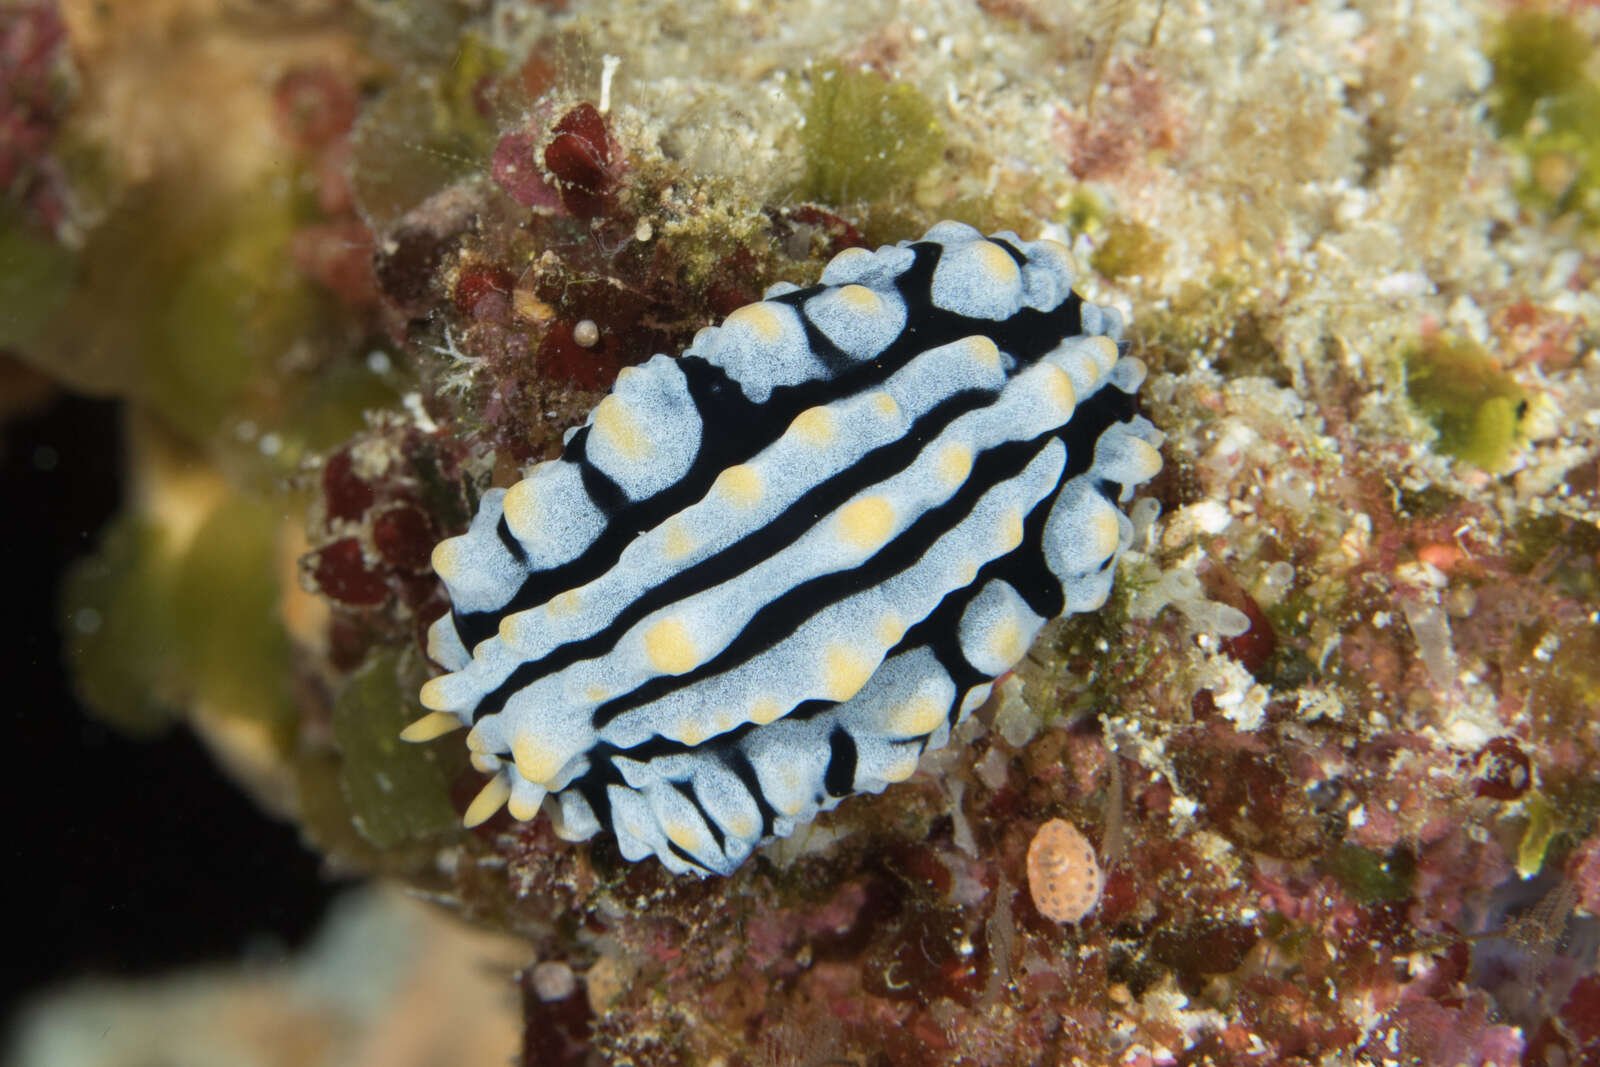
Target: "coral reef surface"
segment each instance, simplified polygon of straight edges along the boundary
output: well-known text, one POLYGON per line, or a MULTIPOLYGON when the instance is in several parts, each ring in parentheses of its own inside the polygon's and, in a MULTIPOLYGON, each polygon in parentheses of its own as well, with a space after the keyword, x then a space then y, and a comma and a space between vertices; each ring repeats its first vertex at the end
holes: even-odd
POLYGON ((667 4, 644 1, 34 3, 0 12, 1 349, 62 387, 125 399, 130 462, 129 503, 65 586, 60 612, 81 693, 103 719, 136 732, 184 719, 263 805, 292 817, 336 868, 395 879, 521 942, 524 1064, 1568 1064, 1600 1062, 1600 353, 1600 87, 1600 7, 1510 0, 1279 3, 812 0, 667 4), (423 634, 447 606, 427 553, 466 526, 482 494, 552 455, 624 367, 669 352, 776 281, 808 282, 833 253, 914 236, 941 218, 1061 240, 1078 255, 1086 298, 1124 311, 1132 350, 1151 370, 1140 404, 1168 439, 1109 606, 1050 632, 982 710, 907 783, 845 804, 722 879, 696 881, 502 817, 465 832, 457 820, 478 784, 462 750, 397 742, 429 674, 423 634), (1051 920, 1030 893, 1029 844, 1054 819, 1078 828, 1104 872, 1099 900, 1074 924, 1051 920))

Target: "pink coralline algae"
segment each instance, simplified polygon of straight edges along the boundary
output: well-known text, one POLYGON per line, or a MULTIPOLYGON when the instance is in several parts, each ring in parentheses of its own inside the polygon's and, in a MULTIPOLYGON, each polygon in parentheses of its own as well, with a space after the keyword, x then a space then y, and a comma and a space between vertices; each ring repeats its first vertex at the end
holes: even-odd
POLYGON ((56 73, 65 53, 66 29, 54 3, 22 3, 8 6, 0 16, 0 189, 27 207, 44 226, 53 228, 63 221, 67 211, 66 184, 59 164, 50 152, 65 111, 56 73))

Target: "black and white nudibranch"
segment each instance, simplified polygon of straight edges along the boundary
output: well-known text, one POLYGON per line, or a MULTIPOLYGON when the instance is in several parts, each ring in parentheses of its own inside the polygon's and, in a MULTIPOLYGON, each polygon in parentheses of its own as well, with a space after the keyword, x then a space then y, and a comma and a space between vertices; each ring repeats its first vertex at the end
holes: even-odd
POLYGON ((783 836, 855 792, 878 792, 914 773, 921 753, 941 746, 1024 654, 1046 620, 1102 606, 1134 528, 1118 506, 1160 468, 1160 433, 1134 409, 1145 368, 1120 345, 1121 316, 1075 294, 1067 248, 945 221, 914 243, 841 252, 807 289, 783 283, 699 335, 679 359, 660 355, 624 372, 556 460, 538 465, 509 490, 489 490, 468 532, 439 543, 432 558, 454 607, 430 629, 429 655, 448 671, 422 687, 426 715, 403 734, 420 742, 466 725, 474 766, 491 777, 464 817, 473 826, 507 805, 518 821, 548 812, 560 837, 580 841, 607 830, 629 861, 655 854, 673 872, 729 874, 765 840, 783 836))

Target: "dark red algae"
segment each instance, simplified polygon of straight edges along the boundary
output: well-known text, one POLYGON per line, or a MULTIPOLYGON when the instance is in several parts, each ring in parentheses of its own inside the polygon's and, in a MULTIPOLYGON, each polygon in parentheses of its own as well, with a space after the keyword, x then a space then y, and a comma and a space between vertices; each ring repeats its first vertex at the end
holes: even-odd
POLYGON ((616 182, 610 168, 612 155, 605 121, 594 105, 585 102, 568 111, 555 125, 555 136, 546 147, 544 154, 545 165, 557 180, 564 208, 577 218, 592 219, 604 213, 608 206, 608 194, 616 182))

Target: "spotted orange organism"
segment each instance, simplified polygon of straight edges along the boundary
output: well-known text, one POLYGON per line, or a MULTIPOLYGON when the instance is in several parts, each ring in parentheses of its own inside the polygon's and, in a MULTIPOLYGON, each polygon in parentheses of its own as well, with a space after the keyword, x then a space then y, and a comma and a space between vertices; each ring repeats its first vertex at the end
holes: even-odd
POLYGON ((1030 893, 1038 911, 1053 921, 1064 923, 1080 921, 1097 907, 1104 887, 1104 873, 1088 840, 1074 825, 1062 819, 1052 819, 1041 826, 1030 843, 1027 858, 1027 871, 1030 893))

